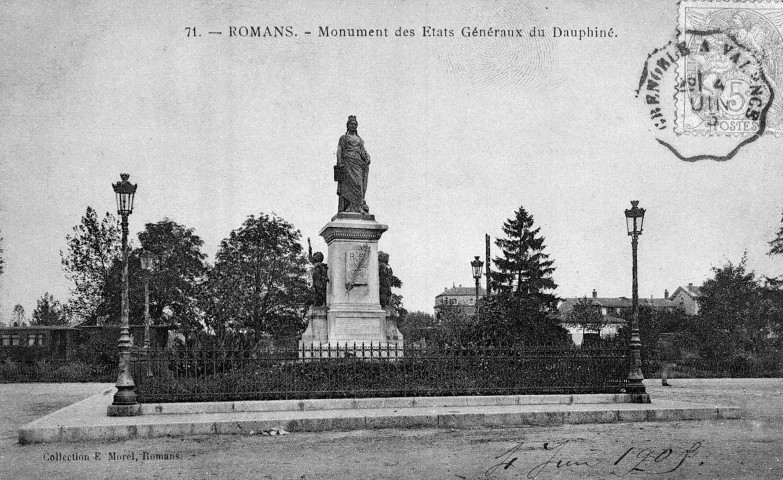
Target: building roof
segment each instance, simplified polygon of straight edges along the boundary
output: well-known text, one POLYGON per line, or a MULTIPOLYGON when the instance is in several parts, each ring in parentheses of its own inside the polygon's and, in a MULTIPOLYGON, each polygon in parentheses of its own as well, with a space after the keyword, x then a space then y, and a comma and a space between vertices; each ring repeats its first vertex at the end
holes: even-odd
MULTIPOLYGON (((693 298, 696 298, 701 296, 701 291, 700 287, 696 286, 689 282, 688 286, 684 287, 679 287, 677 290, 681 289, 687 294, 693 298)), ((676 295, 676 290, 675 293, 676 295)))
POLYGON ((655 308, 676 308, 678 305, 674 302, 668 299, 656 298, 640 298, 639 301, 640 306, 647 306, 655 308))
MULTIPOLYGON (((560 305, 558 312, 558 316, 562 324, 569 324, 568 319, 568 314, 573 308, 573 306, 582 298, 566 298, 560 305)), ((593 304, 609 308, 626 308, 626 304, 620 305, 618 304, 622 302, 598 302, 601 300, 628 300, 627 306, 629 309, 632 305, 631 299, 624 299, 624 297, 620 297, 619 299, 609 299, 589 298, 589 300, 594 300, 593 304), (608 304, 614 305, 610 307, 608 304)), ((611 313, 607 313, 606 315, 602 315, 603 322, 608 325, 624 325, 628 322, 626 320, 611 313)))
MULTIPOLYGON (((593 305, 610 308, 632 308, 632 300, 625 297, 607 298, 586 297, 593 305)), ((572 307, 585 297, 575 297, 577 298, 565 298, 560 305, 559 309, 561 313, 566 313, 574 308, 572 307)))
MULTIPOLYGON (((632 299, 625 297, 579 297, 575 298, 564 298, 558 309, 562 318, 571 311, 576 303, 585 298, 594 305, 607 308, 632 308, 633 304, 632 299)), ((639 306, 648 306, 654 308, 676 308, 679 306, 676 303, 668 299, 658 298, 639 298, 639 306)))
MULTIPOLYGON (((461 285, 458 287, 447 288, 442 292, 434 298, 438 298, 444 296, 466 296, 475 297, 476 293, 475 287, 462 287, 461 285)), ((483 287, 479 287, 479 296, 485 296, 486 292, 483 287)))

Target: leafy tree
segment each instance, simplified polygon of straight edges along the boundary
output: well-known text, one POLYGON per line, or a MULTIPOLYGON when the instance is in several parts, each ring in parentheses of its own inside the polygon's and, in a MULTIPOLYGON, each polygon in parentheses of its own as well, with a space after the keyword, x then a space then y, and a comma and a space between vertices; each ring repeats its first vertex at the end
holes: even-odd
POLYGON ((16 304, 13 310, 13 318, 14 326, 24 326, 26 320, 24 307, 20 304, 16 304))
MULTIPOLYGON (((102 324, 111 325, 116 325, 120 323, 121 317, 122 271, 122 258, 114 258, 102 289, 100 299, 95 311, 95 317, 100 319, 102 324)), ((131 251, 128 255, 128 286, 129 308, 129 324, 134 325, 143 324, 144 295, 142 277, 144 273, 141 268, 138 251, 131 251)))
POLYGON ((588 297, 583 297, 575 303, 571 311, 568 312, 566 319, 567 323, 582 328, 583 335, 586 333, 599 333, 606 323, 606 318, 602 315, 600 307, 596 306, 588 297))
POLYGON ((158 223, 146 225, 145 230, 138 234, 142 248, 154 254, 160 259, 159 267, 150 280, 151 303, 155 306, 156 317, 160 316, 165 307, 169 307, 175 318, 186 319, 195 319, 199 317, 197 306, 202 284, 205 280, 209 267, 206 261, 206 254, 200 252, 204 242, 193 230, 166 218, 158 223))
POLYGON ((571 342, 569 333, 560 323, 556 317, 541 310, 541 306, 535 297, 525 297, 501 294, 483 298, 478 303, 478 318, 475 336, 478 341, 491 346, 508 346, 521 343, 548 344, 566 343, 571 342))
POLYGON ((436 343, 464 347, 479 343, 477 335, 477 323, 476 316, 466 314, 464 309, 458 305, 448 304, 444 304, 439 307, 436 320, 438 324, 439 333, 436 339, 436 343))
MULTIPOLYGON (((203 315, 198 307, 203 283, 206 278, 208 267, 205 254, 200 251, 204 241, 192 230, 167 218, 156 223, 147 223, 143 231, 139 232, 138 237, 142 247, 131 252, 128 257, 129 297, 130 320, 132 324, 142 324, 144 317, 144 276, 148 276, 149 285, 150 315, 154 322, 166 317, 163 311, 170 312, 170 321, 177 322, 186 332, 201 328, 199 321, 203 315), (154 267, 152 271, 146 271, 141 268, 140 255, 144 249, 155 255, 154 267)), ((121 304, 121 276, 122 270, 121 259, 117 258, 113 263, 102 296, 102 302, 98 310, 100 316, 107 318, 111 322, 120 318, 121 304)))
POLYGON ((398 327, 406 342, 414 342, 425 338, 429 341, 433 339, 431 333, 436 327, 436 321, 434 316, 428 313, 418 311, 402 313, 398 322, 398 327))
POLYGON ((694 333, 702 337, 702 350, 708 357, 714 358, 743 351, 754 351, 762 347, 770 331, 769 312, 772 305, 764 302, 765 293, 754 273, 746 270, 746 256, 743 256, 739 264, 728 262, 721 267, 713 268, 714 278, 706 280, 701 288, 700 312, 692 326, 694 333))
POLYGON ((116 218, 107 212, 101 220, 95 210, 88 206, 79 224, 73 228, 73 234, 66 236, 67 252, 60 251, 62 265, 66 276, 72 281, 71 296, 66 306, 68 313, 82 319, 95 321, 98 306, 102 301, 103 290, 108 279, 113 262, 120 257, 121 249, 121 232, 116 218))
MULTIPOLYGON (((767 308, 772 331, 778 335, 778 337, 783 336, 783 276, 775 278, 766 278, 764 282, 762 295, 765 306, 767 308)), ((770 248, 768 255, 772 256, 777 255, 783 255, 783 224, 779 229, 774 239, 769 242, 770 248)))
MULTIPOLYGON (((693 325, 694 317, 686 315, 683 309, 671 309, 653 308, 647 305, 639 305, 639 331, 642 344, 641 355, 644 371, 648 374, 657 369, 657 362, 676 360, 672 347, 663 353, 661 350, 663 334, 674 334, 665 342, 670 345, 675 345, 684 349, 692 343, 692 335, 688 332, 693 325)), ((632 316, 633 312, 632 308, 625 308, 621 315, 627 322, 626 326, 621 329, 617 336, 601 342, 607 345, 624 347, 628 345, 630 340, 632 316)))
MULTIPOLYGON (((379 277, 387 271, 388 279, 379 278, 379 279, 382 284, 388 281, 389 289, 398 289, 402 287, 402 282, 393 272, 391 268, 383 272, 379 271, 379 277)), ((403 306, 403 297, 399 294, 392 291, 390 304, 398 313, 402 318, 407 312, 403 306)), ((379 251, 379 260, 383 255, 388 260, 389 256, 385 252, 379 251)))
MULTIPOLYGON (((770 250, 767 254, 771 256, 776 255, 783 255, 783 224, 781 226, 776 234, 775 238, 768 243, 770 246, 770 250)), ((780 221, 783 223, 783 220, 780 221)))
POLYGON ((767 325, 771 339, 780 339, 783 335, 783 279, 765 278, 761 286, 761 299, 762 305, 761 307, 763 316, 767 319, 767 325))
POLYGON ((521 206, 515 213, 514 217, 504 223, 503 228, 506 238, 496 239, 496 245, 502 250, 502 256, 494 259, 496 271, 491 274, 493 290, 502 295, 528 299, 525 306, 538 305, 539 310, 547 312, 555 312, 558 299, 552 292, 557 286, 551 276, 554 271, 553 262, 545 252, 544 237, 540 235, 540 228, 534 228, 534 218, 521 206))
POLYGON ((47 291, 37 302, 37 306, 33 312, 32 317, 31 325, 40 326, 50 326, 67 325, 68 323, 63 311, 63 309, 59 302, 50 294, 47 291))
POLYGON ((262 213, 258 217, 250 215, 241 227, 231 232, 228 238, 221 241, 213 269, 209 273, 203 309, 218 330, 228 327, 236 329, 247 329, 276 336, 291 336, 300 334, 306 326, 305 312, 309 297, 307 283, 306 260, 299 242, 301 235, 291 224, 276 216, 269 216, 262 213))

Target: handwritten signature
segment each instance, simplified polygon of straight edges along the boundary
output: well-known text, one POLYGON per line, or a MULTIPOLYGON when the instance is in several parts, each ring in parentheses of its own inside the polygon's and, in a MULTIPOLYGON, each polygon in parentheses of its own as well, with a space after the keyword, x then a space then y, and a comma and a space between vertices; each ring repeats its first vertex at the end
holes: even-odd
MULTIPOLYGON (((614 461, 600 458, 585 460, 576 459, 568 456, 565 451, 567 445, 575 442, 571 440, 542 443, 542 451, 552 454, 544 461, 527 470, 526 477, 531 480, 538 477, 548 470, 557 471, 563 469, 591 469, 601 465, 610 467, 609 474, 619 477, 624 477, 630 474, 642 474, 661 475, 671 473, 682 467, 687 459, 693 457, 701 447, 701 442, 697 442, 686 448, 675 448, 669 447, 661 449, 630 447, 617 457, 614 461)), ((524 442, 520 442, 493 459, 499 461, 488 468, 485 472, 485 478, 489 478, 497 473, 514 468, 527 468, 520 465, 524 462, 521 458, 524 442)), ((525 450, 537 450, 536 446, 532 445, 525 450)))

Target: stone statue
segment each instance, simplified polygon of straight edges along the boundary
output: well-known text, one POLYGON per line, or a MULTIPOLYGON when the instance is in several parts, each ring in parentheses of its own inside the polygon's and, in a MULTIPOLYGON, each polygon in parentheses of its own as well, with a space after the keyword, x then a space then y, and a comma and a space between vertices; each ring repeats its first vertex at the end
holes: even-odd
POLYGON ((348 117, 346 134, 340 137, 336 154, 337 158, 337 164, 334 170, 335 181, 338 181, 337 193, 339 197, 338 212, 352 212, 365 214, 369 213, 369 208, 365 201, 365 195, 367 187, 370 156, 365 149, 363 141, 357 132, 358 123, 354 115, 348 117))
POLYGON ((313 306, 322 306, 326 305, 326 292, 328 280, 328 266, 323 263, 324 257, 320 251, 313 254, 309 238, 308 239, 308 256, 310 261, 313 265, 312 276, 312 296, 313 306))
POLYGON ((381 307, 391 307, 392 291, 391 293, 393 273, 392 268, 388 265, 389 259, 389 255, 384 252, 378 252, 379 272, 379 294, 381 307))

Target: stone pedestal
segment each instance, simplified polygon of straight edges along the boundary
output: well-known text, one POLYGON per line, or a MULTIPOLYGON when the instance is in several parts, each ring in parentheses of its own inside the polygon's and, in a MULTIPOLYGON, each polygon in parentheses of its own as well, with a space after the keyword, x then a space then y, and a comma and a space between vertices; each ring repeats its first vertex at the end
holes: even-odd
POLYGON ((392 307, 385 307, 386 315, 386 338, 389 340, 400 341, 400 346, 403 338, 402 335, 397 326, 397 323, 399 315, 397 311, 392 307))
POLYGON ((308 326, 305 332, 303 333, 300 345, 322 344, 328 342, 327 329, 327 308, 324 306, 317 307, 311 306, 308 311, 307 317, 308 319, 308 326))
POLYGON ((376 356, 382 355, 360 353, 362 346, 369 351, 403 348, 402 337, 396 327, 396 318, 387 318, 387 311, 380 306, 378 268, 378 241, 389 226, 378 223, 372 215, 342 212, 336 215, 321 229, 320 234, 328 245, 328 278, 325 326, 325 338, 323 331, 323 314, 311 308, 308 328, 303 336, 301 345, 305 348, 319 348, 319 343, 324 347, 344 349, 349 355, 376 356))

